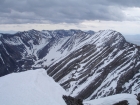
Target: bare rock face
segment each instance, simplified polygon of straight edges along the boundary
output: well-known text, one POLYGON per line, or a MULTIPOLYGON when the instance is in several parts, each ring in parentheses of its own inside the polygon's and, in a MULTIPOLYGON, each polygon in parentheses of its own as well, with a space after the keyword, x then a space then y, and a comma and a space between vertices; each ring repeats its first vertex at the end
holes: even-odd
POLYGON ((137 97, 137 99, 139 102, 139 104, 137 105, 140 105, 140 92, 137 97))
POLYGON ((129 105, 128 101, 126 100, 119 102, 112 105, 129 105))
POLYGON ((63 98, 67 105, 83 105, 82 101, 83 102, 81 99, 74 98, 70 96, 65 96, 64 94, 63 98))

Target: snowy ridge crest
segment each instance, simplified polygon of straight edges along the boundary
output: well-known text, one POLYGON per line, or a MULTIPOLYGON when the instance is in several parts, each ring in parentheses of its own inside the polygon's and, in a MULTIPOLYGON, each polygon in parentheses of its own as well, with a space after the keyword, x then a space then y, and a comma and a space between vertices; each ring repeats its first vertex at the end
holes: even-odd
MULTIPOLYGON (((31 70, 24 72, 16 73, 12 73, 8 75, 4 76, 0 78, 0 100, 0 104, 5 105, 20 105, 26 105, 24 104, 31 105, 70 105, 68 104, 77 105, 81 105, 82 103, 82 101, 79 101, 79 99, 76 99, 69 96, 66 98, 62 97, 65 95, 65 96, 68 95, 66 91, 57 83, 50 77, 47 75, 45 70, 43 69, 39 69, 35 70, 31 70), (65 100, 65 101, 63 100, 64 98, 65 100)), ((114 104, 122 102, 129 103, 129 105, 138 105, 137 97, 135 95, 129 94, 119 94, 115 95, 103 98, 96 99, 88 101, 83 99, 83 105, 114 105, 114 104)), ((118 104, 121 105, 123 104, 118 104)))

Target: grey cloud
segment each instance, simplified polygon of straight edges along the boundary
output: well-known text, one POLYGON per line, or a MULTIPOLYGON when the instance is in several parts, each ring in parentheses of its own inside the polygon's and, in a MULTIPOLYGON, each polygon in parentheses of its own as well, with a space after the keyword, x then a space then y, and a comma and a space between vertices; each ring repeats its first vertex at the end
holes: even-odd
POLYGON ((117 21, 121 21, 125 19, 125 16, 121 10, 121 8, 132 7, 140 7, 140 0, 94 0, 48 0, 0 0, 0 23, 2 24, 6 24, 20 23, 18 24, 25 23, 46 23, 44 22, 61 23, 65 22, 68 23, 78 23, 84 20, 104 20, 108 21, 112 20, 117 21))
POLYGON ((140 0, 108 0, 108 2, 109 2, 113 5, 119 5, 129 7, 140 7, 140 0))

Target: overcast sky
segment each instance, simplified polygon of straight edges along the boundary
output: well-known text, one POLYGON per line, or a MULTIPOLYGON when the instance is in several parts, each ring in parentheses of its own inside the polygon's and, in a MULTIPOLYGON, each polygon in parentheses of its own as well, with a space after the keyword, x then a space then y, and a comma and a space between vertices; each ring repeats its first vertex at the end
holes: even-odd
POLYGON ((88 30, 92 30, 96 31, 106 29, 112 29, 120 32, 123 34, 140 34, 140 0, 0 0, 0 31, 22 31, 32 29, 42 30, 67 29, 77 29, 88 30))

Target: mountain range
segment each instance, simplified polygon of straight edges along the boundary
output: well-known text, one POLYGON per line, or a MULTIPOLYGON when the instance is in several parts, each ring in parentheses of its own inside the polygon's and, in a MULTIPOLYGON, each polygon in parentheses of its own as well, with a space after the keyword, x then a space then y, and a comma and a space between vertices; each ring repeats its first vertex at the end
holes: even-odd
POLYGON ((137 94, 140 93, 140 46, 127 42, 121 33, 117 32, 113 30, 102 30, 98 32, 90 31, 85 32, 80 30, 60 30, 48 31, 44 30, 42 31, 32 30, 28 30, 30 31, 19 32, 12 35, 6 34, 0 34, 0 77, 14 72, 20 72, 30 70, 30 69, 35 70, 41 68, 45 68, 48 75, 50 76, 64 88, 68 93, 70 95, 74 97, 86 100, 92 100, 92 99, 104 97, 116 94, 123 93, 137 94))

